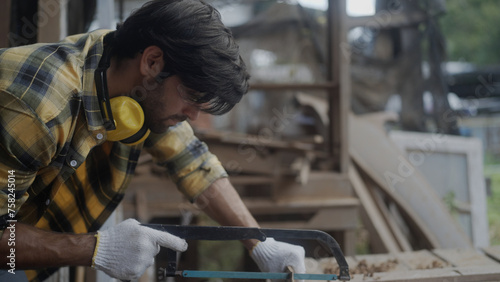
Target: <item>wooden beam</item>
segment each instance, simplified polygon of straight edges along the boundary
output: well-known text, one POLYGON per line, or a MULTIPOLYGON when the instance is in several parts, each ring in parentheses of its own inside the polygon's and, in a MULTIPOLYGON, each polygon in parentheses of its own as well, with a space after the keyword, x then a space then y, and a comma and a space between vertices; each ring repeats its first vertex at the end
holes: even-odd
POLYGON ((136 218, 141 222, 149 222, 150 218, 149 213, 149 205, 147 197, 144 191, 142 190, 137 190, 135 196, 135 202, 136 208, 135 206, 136 214, 136 218))
POLYGON ((500 263, 500 245, 496 245, 494 246, 486 247, 481 250, 488 255, 491 258, 495 260, 500 263))
POLYGON ((348 197, 352 197, 352 189, 348 177, 344 175, 332 172, 311 171, 307 181, 304 185, 292 177, 280 177, 276 182, 273 198, 277 200, 284 199, 290 199, 304 197, 343 198, 348 197))
POLYGON ((312 152, 320 154, 323 152, 314 152, 314 143, 300 142, 292 142, 281 140, 276 140, 272 138, 267 138, 257 135, 234 133, 221 132, 213 130, 195 130, 195 134, 199 139, 208 143, 210 148, 215 145, 232 146, 236 145, 238 147, 247 145, 259 149, 278 149, 288 151, 312 152))
POLYGON ((475 249, 470 249, 436 249, 431 251, 439 257, 444 259, 450 263, 454 266, 460 266, 458 267, 467 266, 485 266, 498 267, 500 271, 500 265, 494 260, 490 258, 485 256, 479 251, 475 249))
POLYGON ((371 16, 348 17, 346 24, 347 28, 350 29, 356 27, 365 27, 379 29, 383 29, 398 28, 409 26, 416 25, 427 19, 426 15, 422 12, 417 11, 413 11, 410 13, 405 13, 398 11, 383 11, 371 16))
POLYGON ((329 116, 330 123, 329 128, 329 142, 330 153, 333 157, 337 171, 341 173, 347 173, 349 164, 348 143, 348 135, 347 126, 348 112, 350 108, 351 85, 350 74, 350 56, 347 38, 347 33, 346 20, 347 16, 346 9, 346 0, 328 0, 328 34, 329 38, 327 50, 329 50, 328 57, 328 75, 327 79, 332 83, 340 86, 329 90, 328 94, 329 116))
POLYGON ((347 229, 354 230, 358 227, 357 218, 357 209, 339 209, 331 208, 329 209, 321 209, 316 212, 313 217, 308 220, 306 227, 308 229, 333 230, 342 230, 347 229))
POLYGON ((45 43, 58 42, 67 35, 66 32, 67 28, 66 23, 66 16, 67 0, 60 0, 56 1, 52 0, 39 0, 38 3, 38 37, 37 41, 45 43))
POLYGON ((420 250, 416 251, 397 253, 395 256, 401 263, 409 267, 409 269, 425 269, 440 268, 451 267, 452 265, 448 262, 434 255, 431 251, 427 250, 420 250))
POLYGON ((370 232, 370 236, 377 236, 384 249, 379 251, 384 252, 395 253, 401 251, 396 242, 395 238, 393 237, 389 227, 383 217, 375 202, 371 196, 356 168, 353 165, 349 171, 349 178, 357 196, 360 199, 361 205, 365 212, 365 214, 369 220, 365 221, 366 227, 375 232, 370 232))
POLYGON ((75 266, 75 278, 74 278, 76 282, 84 282, 89 280, 85 280, 85 267, 81 266, 77 266, 76 268, 75 266))
POLYGON ((396 221, 385 204, 379 192, 373 191, 372 195, 374 200, 382 215, 397 243, 401 250, 407 252, 412 251, 413 249, 410 244, 408 239, 403 233, 396 221))

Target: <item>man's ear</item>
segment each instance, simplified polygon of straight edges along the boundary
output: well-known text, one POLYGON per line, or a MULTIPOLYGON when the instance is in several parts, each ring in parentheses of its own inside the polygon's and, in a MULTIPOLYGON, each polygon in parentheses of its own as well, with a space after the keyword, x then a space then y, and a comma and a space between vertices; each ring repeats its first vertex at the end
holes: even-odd
POLYGON ((153 45, 148 47, 142 52, 142 56, 140 62, 140 71, 143 76, 155 78, 160 74, 164 67, 163 52, 158 46, 153 45))

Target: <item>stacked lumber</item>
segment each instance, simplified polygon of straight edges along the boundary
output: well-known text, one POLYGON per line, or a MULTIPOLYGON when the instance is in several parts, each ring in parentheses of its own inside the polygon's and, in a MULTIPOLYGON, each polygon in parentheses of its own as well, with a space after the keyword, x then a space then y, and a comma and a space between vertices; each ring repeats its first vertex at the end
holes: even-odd
POLYGON ((472 243, 470 239, 452 216, 440 197, 419 170, 411 165, 397 145, 389 139, 383 124, 390 118, 386 113, 360 116, 351 115, 349 120, 350 142, 349 152, 353 163, 349 172, 349 179, 361 203, 363 223, 370 233, 372 252, 377 253, 389 253, 406 252, 419 249, 461 248, 472 248, 472 243))

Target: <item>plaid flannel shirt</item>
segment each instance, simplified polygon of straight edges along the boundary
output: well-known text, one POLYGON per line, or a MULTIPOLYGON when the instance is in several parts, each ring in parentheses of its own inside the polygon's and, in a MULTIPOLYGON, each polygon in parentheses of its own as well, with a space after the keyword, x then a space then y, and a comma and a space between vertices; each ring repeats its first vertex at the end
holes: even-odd
MULTIPOLYGON (((58 43, 33 45, 0 50, 0 225, 4 228, 14 215, 16 220, 44 229, 60 232, 86 233, 97 231, 119 203, 132 176, 142 148, 149 151, 157 163, 167 167, 172 179, 186 196, 192 200, 217 179, 227 175, 217 158, 209 152, 207 146, 196 138, 188 122, 183 122, 159 135, 152 134, 144 143, 133 146, 107 141, 94 84, 94 73, 102 54, 104 35, 110 31, 99 30, 87 34, 71 36, 58 43)), ((33 281, 43 280, 56 269, 27 271, 28 278, 33 281)))

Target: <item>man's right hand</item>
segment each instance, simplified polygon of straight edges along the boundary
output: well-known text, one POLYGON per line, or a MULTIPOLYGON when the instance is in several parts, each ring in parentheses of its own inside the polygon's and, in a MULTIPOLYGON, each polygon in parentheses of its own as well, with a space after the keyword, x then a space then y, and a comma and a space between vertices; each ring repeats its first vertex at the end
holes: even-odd
POLYGON ((127 219, 119 224, 106 230, 98 232, 95 252, 92 260, 92 264, 95 269, 101 270, 112 277, 123 280, 130 280, 139 278, 146 269, 154 263, 154 258, 160 250, 161 246, 177 251, 184 251, 188 248, 185 240, 171 234, 140 225, 139 222, 133 219, 127 219))

